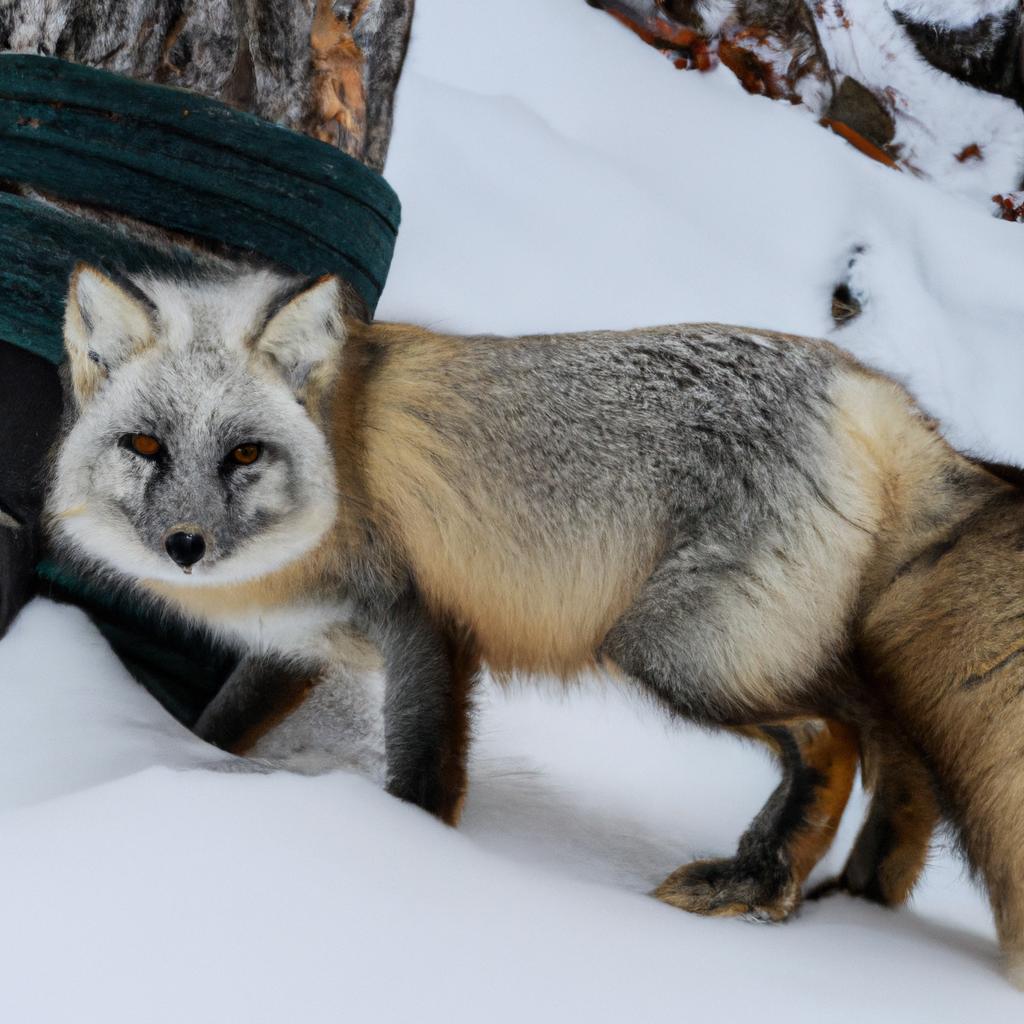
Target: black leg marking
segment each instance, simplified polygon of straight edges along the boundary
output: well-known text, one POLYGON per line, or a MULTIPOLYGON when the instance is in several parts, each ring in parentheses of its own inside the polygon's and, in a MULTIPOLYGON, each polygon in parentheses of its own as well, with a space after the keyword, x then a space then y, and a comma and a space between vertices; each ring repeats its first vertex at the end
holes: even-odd
POLYGON ((850 792, 859 756, 854 734, 837 723, 811 722, 797 725, 764 727, 745 731, 768 742, 778 754, 783 769, 783 779, 740 840, 735 857, 696 862, 678 869, 654 892, 657 897, 684 910, 714 916, 743 916, 762 921, 783 921, 799 906, 803 882, 831 843, 850 792))
POLYGON ((439 627, 424 607, 417 593, 411 587, 387 612, 380 632, 387 681, 385 703, 385 741, 389 792, 424 809, 453 825, 458 819, 466 786, 466 760, 469 742, 472 690, 480 665, 469 644, 439 627))
POLYGON ((193 729, 197 735, 215 745, 236 754, 244 754, 265 734, 299 706, 319 679, 321 673, 315 666, 288 660, 271 655, 258 655, 243 659, 201 715, 193 729))

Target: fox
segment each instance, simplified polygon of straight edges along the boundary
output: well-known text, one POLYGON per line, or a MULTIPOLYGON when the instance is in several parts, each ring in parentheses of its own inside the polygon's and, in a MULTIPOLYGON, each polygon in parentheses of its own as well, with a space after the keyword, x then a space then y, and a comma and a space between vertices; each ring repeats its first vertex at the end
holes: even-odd
POLYGON ((835 833, 861 756, 875 767, 876 787, 869 815, 837 887, 888 903, 904 899, 914 881, 920 842, 890 843, 893 835, 930 833, 934 820, 904 812, 906 780, 931 793, 932 776, 909 731, 864 677, 863 625, 906 571, 1009 483, 954 449, 902 386, 828 343, 755 328, 700 324, 520 337, 460 336, 350 315, 339 278, 295 279, 258 267, 176 279, 113 275, 80 263, 71 275, 65 314, 69 412, 53 461, 45 522, 54 548, 82 569, 203 626, 244 652, 239 667, 195 725, 200 736, 236 752, 252 750, 271 728, 353 677, 352 665, 383 672, 384 781, 389 792, 455 824, 465 799, 474 684, 485 667, 499 678, 541 674, 571 681, 600 669, 681 719, 759 739, 778 755, 784 778, 742 838, 735 857, 686 864, 654 890, 668 904, 698 913, 784 920, 800 905, 801 887, 835 833))

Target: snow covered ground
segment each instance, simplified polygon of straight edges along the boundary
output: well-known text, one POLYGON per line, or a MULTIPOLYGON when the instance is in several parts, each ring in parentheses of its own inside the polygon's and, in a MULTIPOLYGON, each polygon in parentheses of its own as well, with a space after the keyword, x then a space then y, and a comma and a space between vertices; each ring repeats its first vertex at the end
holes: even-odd
MULTIPOLYGON (((193 738, 132 682, 81 613, 37 601, 0 646, 0 1020, 5 1022, 636 1021, 1005 1021, 1024 1013, 1024 998, 1001 979, 989 910, 954 858, 940 848, 911 907, 893 913, 839 897, 805 908, 796 920, 778 928, 688 917, 643 895, 670 870, 696 855, 727 852, 776 781, 768 760, 733 740, 681 728, 602 681, 565 695, 539 685, 484 693, 473 785, 462 830, 453 832, 345 773, 313 778, 209 770, 230 760, 193 738)), ((828 335, 831 288, 846 273, 866 312, 832 336, 860 356, 906 380, 962 447, 1023 462, 1024 227, 990 219, 987 206, 873 164, 794 109, 744 94, 729 72, 682 75, 581 0, 420 0, 387 172, 405 205, 403 233, 380 315, 454 329, 506 332, 714 319, 828 335)), ((826 867, 836 870, 858 824, 856 803, 826 867)))
MULTIPOLYGON (((972 23, 988 14, 1003 16, 1014 0, 942 0, 941 5, 929 0, 897 0, 882 4, 875 0, 822 0, 814 6, 815 24, 829 64, 837 75, 849 74, 886 101, 887 110, 895 119, 896 131, 892 142, 903 166, 922 173, 949 189, 987 201, 992 194, 1017 187, 1024 164, 1024 114, 1013 100, 972 88, 928 65, 893 14, 891 9, 947 27, 972 23), (980 159, 964 158, 976 146, 980 159)), ((819 117, 825 109, 814 110, 819 117)))

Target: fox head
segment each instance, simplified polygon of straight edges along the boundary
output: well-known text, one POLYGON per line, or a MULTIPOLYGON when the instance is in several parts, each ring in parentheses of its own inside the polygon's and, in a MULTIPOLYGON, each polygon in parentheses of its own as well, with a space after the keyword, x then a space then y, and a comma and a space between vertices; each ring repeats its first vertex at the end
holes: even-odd
POLYGON ((301 283, 260 271, 194 281, 141 278, 118 282, 81 263, 72 274, 65 314, 65 341, 74 407, 58 449, 46 516, 54 540, 72 553, 137 578, 224 584, 264 575, 306 554, 325 536, 336 516, 337 494, 332 456, 320 422, 322 398, 337 370, 344 339, 341 290, 336 277, 301 283))

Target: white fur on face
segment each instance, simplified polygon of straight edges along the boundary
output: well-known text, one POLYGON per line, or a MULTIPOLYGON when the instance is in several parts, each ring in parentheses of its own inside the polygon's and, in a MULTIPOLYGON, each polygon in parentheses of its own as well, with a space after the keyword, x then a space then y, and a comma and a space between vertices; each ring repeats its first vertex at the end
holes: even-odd
POLYGON ((327 279, 288 302, 268 321, 277 325, 275 345, 287 352, 287 364, 258 351, 270 312, 295 285, 266 272, 201 283, 143 280, 135 282, 153 304, 153 343, 109 370, 93 395, 85 395, 79 415, 60 446, 47 515, 55 537, 81 555, 133 577, 197 583, 236 582, 267 574, 306 554, 324 537, 336 517, 337 495, 332 455, 323 434, 297 398, 293 382, 315 370, 323 376, 332 370, 342 344, 340 312, 330 317, 330 301, 337 302, 337 285, 327 279), (197 528, 207 540, 207 553, 187 577, 163 550, 164 537, 184 524, 197 528), (137 432, 158 438, 164 450, 160 461, 147 461, 127 450, 119 439, 137 432), (264 452, 252 467, 234 467, 225 457, 235 446, 259 442, 264 452))

